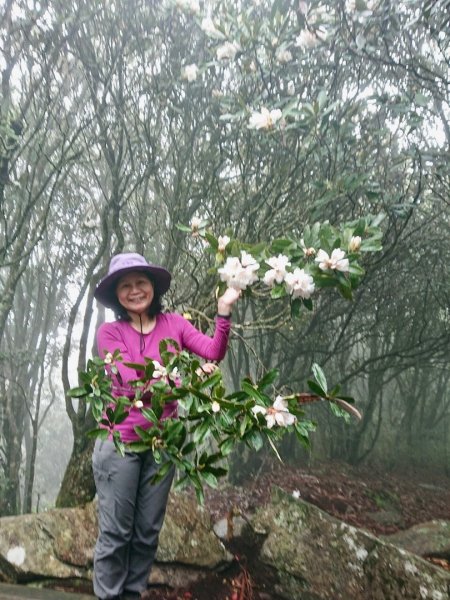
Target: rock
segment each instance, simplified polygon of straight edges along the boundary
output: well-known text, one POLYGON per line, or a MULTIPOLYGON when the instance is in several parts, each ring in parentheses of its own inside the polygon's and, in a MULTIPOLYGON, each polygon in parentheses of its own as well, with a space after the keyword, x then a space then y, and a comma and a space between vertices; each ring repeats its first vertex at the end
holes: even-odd
POLYGON ((223 518, 218 521, 214 523, 213 528, 215 534, 221 539, 226 539, 229 537, 238 537, 242 535, 243 530, 247 523, 241 516, 232 516, 231 524, 228 518, 223 518), (231 532, 230 529, 230 525, 231 525, 231 532))
POLYGON ((280 584, 277 593, 286 599, 319 600, 346 600, 387 599, 392 600, 403 599, 418 600, 422 598, 447 599, 450 588, 450 575, 427 562, 376 537, 368 532, 348 525, 332 517, 316 507, 280 490, 275 490, 270 504, 258 511, 251 521, 255 530, 266 535, 261 552, 261 559, 278 570, 280 584))
MULTIPOLYGON (((90 503, 83 507, 51 510, 43 513, 0 518, 0 580, 9 583, 29 581, 36 579, 91 579, 94 547, 97 534, 97 524, 96 503, 90 503)), ((233 559, 221 542, 213 533, 209 515, 191 498, 184 494, 172 493, 169 500, 165 522, 160 537, 157 559, 161 564, 155 577, 159 577, 159 583, 170 583, 176 578, 174 572, 179 565, 183 571, 182 575, 185 579, 187 570, 219 568, 233 559), (167 579, 163 579, 166 572, 167 579)))
POLYGON ((434 520, 429 522, 414 526, 404 531, 400 531, 394 534, 382 537, 385 540, 410 552, 423 557, 428 556, 450 557, 450 521, 438 520, 434 520))
POLYGON ((158 562, 167 563, 178 563, 211 569, 220 567, 232 560, 232 556, 228 553, 223 545, 213 532, 210 515, 191 498, 184 494, 173 493, 169 497, 165 522, 161 531, 159 545, 156 558, 158 562))
MULTIPOLYGON (((14 581, 28 581, 34 578, 88 578, 92 554, 92 545, 96 530, 91 517, 93 510, 88 508, 77 509, 57 509, 43 513, 0 518, 0 527, 2 534, 0 540, 0 555, 6 560, 13 571, 14 581)), ((7 581, 12 581, 10 576, 7 581)))

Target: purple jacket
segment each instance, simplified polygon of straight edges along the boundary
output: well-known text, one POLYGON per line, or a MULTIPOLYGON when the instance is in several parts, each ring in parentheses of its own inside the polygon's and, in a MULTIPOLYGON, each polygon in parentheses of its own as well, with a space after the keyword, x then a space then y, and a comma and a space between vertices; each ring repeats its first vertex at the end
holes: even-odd
MULTIPOLYGON (((154 328, 149 334, 144 334, 145 348, 141 355, 140 348, 140 338, 141 334, 132 327, 129 322, 119 321, 102 324, 97 333, 97 345, 99 354, 102 358, 109 352, 120 351, 123 361, 127 362, 144 363, 144 356, 160 362, 159 345, 160 341, 166 338, 174 339, 181 348, 190 351, 207 360, 221 360, 226 354, 230 328, 230 319, 216 317, 215 334, 211 337, 200 332, 188 321, 178 314, 172 313, 161 313, 156 316, 156 323, 154 328)), ((132 407, 129 412, 129 416, 120 424, 114 428, 120 432, 122 441, 126 443, 140 439, 134 429, 137 425, 147 430, 151 424, 141 413, 138 408, 132 407)), ((113 384, 112 389, 113 396, 125 395, 132 398, 135 392, 128 382, 137 379, 140 375, 136 370, 119 363, 117 365, 120 376, 111 375, 113 384)), ((177 407, 177 401, 166 403, 162 418, 176 415, 177 407)))

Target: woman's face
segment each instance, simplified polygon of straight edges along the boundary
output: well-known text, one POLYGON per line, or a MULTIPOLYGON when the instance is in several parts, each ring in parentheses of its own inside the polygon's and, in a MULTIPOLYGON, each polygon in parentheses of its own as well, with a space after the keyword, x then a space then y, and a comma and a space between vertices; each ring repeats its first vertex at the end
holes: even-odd
POLYGON ((148 309, 152 302, 154 297, 154 290, 153 285, 145 274, 137 271, 128 273, 119 279, 116 289, 116 293, 120 304, 124 307, 127 312, 142 314, 148 309))

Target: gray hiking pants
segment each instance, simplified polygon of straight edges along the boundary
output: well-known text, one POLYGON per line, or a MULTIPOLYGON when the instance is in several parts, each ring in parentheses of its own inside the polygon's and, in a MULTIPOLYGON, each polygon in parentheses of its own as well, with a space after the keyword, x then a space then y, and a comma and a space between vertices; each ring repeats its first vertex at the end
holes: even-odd
POLYGON ((93 469, 98 498, 99 533, 94 553, 94 594, 103 600, 115 598, 125 591, 138 593, 146 589, 150 571, 157 549, 159 533, 163 523, 167 501, 174 473, 173 468, 160 483, 153 485, 149 482, 158 469, 153 457, 151 450, 141 453, 127 452, 124 458, 116 452, 113 442, 108 440, 104 441, 97 439, 93 455, 93 469))

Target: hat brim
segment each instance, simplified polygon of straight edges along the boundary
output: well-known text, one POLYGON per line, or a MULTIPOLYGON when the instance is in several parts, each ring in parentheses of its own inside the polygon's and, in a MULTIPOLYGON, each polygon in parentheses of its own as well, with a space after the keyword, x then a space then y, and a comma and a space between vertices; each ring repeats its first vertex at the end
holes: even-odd
POLYGON ((118 270, 102 279, 98 285, 94 293, 95 299, 106 307, 114 309, 119 305, 116 293, 116 285, 118 280, 124 275, 131 272, 143 272, 149 275, 153 283, 155 293, 160 296, 167 292, 170 287, 171 275, 165 268, 150 265, 148 266, 137 266, 127 267, 118 270))

